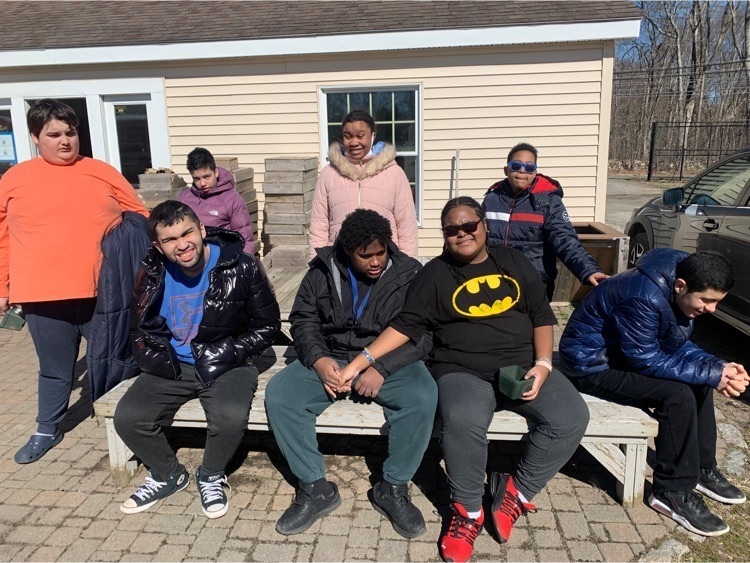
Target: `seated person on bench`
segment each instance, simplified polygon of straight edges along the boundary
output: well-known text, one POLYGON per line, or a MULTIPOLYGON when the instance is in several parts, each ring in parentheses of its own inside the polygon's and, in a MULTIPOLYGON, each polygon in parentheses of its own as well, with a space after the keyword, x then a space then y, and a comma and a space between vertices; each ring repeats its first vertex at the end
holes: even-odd
MULTIPOLYGON (((420 263, 400 251, 392 241, 392 231, 388 220, 372 210, 359 209, 349 214, 343 222, 334 245, 317 249, 317 257, 313 260, 297 294, 290 317, 293 341, 299 359, 271 378, 266 389, 265 402, 269 423, 282 452, 299 482, 295 499, 277 522, 276 531, 286 535, 302 533, 321 517, 335 510, 341 503, 337 485, 326 480, 326 466, 316 441, 316 418, 339 398, 340 368, 378 336, 401 310, 409 284, 421 268, 420 263)), ((354 395, 382 405, 389 428, 389 455, 383 466, 383 477, 368 494, 374 508, 390 520, 397 533, 408 538, 417 537, 426 531, 423 515, 410 499, 408 485, 420 464, 432 433, 437 397, 435 382, 422 361, 431 347, 431 339, 426 336, 415 344, 407 343, 368 368, 352 386, 354 395)))
POLYGON ((689 341, 694 317, 713 311, 735 283, 731 262, 716 252, 698 252, 692 255, 672 249, 656 249, 643 256, 635 268, 612 278, 594 288, 575 311, 567 325, 559 345, 562 370, 581 392, 626 405, 652 410, 660 428, 655 440, 656 460, 650 506, 695 533, 707 536, 720 535, 730 530, 721 517, 711 512, 694 490, 722 503, 737 504, 745 501, 745 495, 722 475, 716 467, 716 425, 713 400, 713 388, 728 397, 738 397, 748 386, 748 374, 742 365, 722 360, 704 351, 689 341))
POLYGON ((114 416, 115 427, 122 440, 144 464, 150 473, 144 485, 121 504, 121 511, 129 515, 144 511, 160 500, 187 487, 190 478, 186 468, 178 462, 162 430, 162 422, 170 420, 183 404, 197 397, 206 413, 207 435, 202 465, 196 469, 195 476, 204 514, 209 518, 221 518, 228 510, 226 466, 236 451, 247 427, 249 412, 258 381, 258 370, 247 361, 259 355, 272 344, 280 329, 279 306, 262 266, 254 257, 243 252, 244 240, 235 231, 219 229, 206 230, 188 204, 170 200, 160 204, 150 213, 149 224, 153 244, 136 279, 132 313, 131 341, 135 358, 143 372, 120 400, 114 416))

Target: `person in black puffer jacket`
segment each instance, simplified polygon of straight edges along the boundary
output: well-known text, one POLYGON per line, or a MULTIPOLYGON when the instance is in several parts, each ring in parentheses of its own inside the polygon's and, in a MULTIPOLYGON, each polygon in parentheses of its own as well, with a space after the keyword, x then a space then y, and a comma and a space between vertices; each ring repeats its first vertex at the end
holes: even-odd
POLYGON ((115 428, 125 443, 150 471, 146 483, 120 505, 125 514, 141 512, 167 496, 186 487, 190 479, 185 467, 178 462, 162 431, 162 421, 170 419, 185 402, 198 397, 206 413, 208 431, 203 462, 195 474, 204 513, 209 519, 223 516, 228 510, 225 469, 243 437, 251 404, 258 382, 258 370, 249 362, 272 344, 280 329, 280 312, 273 290, 261 265, 253 256, 243 253, 244 240, 237 232, 220 229, 206 230, 190 207, 177 201, 167 201, 158 205, 149 216, 149 228, 153 243, 136 278, 132 311, 131 341, 134 357, 143 372, 120 400, 114 418, 115 428))
POLYGON ((572 225, 567 211, 562 201, 563 191, 558 181, 537 172, 537 149, 528 143, 520 143, 510 150, 504 170, 506 178, 489 187, 482 204, 489 228, 489 244, 509 246, 522 252, 532 263, 546 285, 548 299, 552 300, 557 274, 556 260, 558 256, 579 281, 595 286, 608 277, 582 245, 572 225))
MULTIPOLYGON (((399 251, 391 239, 392 233, 388 219, 371 210, 359 209, 350 214, 343 222, 334 246, 319 248, 297 294, 290 317, 294 344, 299 358, 271 379, 266 390, 266 406, 269 422, 281 450, 299 481, 298 494, 276 524, 276 531, 286 535, 302 533, 321 517, 333 511, 341 501, 336 485, 326 480, 325 461, 317 446, 315 424, 318 416, 337 399, 339 367, 347 363, 382 332, 401 310, 410 284, 422 266, 418 261, 399 251)), ((389 518, 395 530, 404 537, 417 537, 427 530, 422 515, 409 498, 408 484, 419 466, 432 432, 437 399, 437 386, 422 360, 432 347, 431 337, 427 335, 416 343, 405 344, 367 369, 353 386, 355 396, 373 401, 382 406, 389 429, 389 455, 383 465, 383 479, 368 493, 375 509, 389 518)))

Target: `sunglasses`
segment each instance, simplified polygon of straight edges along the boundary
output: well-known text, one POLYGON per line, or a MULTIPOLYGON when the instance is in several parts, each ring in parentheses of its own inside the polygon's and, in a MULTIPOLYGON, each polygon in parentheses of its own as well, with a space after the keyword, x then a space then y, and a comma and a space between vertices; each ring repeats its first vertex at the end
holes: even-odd
POLYGON ((526 173, 530 174, 534 173, 537 169, 537 165, 534 163, 525 163, 518 161, 510 161, 507 165, 509 169, 513 172, 518 172, 523 169, 526 173))
POLYGON ((449 237, 454 237, 458 235, 459 231, 462 231, 466 234, 470 234, 474 233, 477 229, 481 221, 476 221, 472 222, 466 222, 460 225, 452 225, 441 228, 444 236, 449 237))

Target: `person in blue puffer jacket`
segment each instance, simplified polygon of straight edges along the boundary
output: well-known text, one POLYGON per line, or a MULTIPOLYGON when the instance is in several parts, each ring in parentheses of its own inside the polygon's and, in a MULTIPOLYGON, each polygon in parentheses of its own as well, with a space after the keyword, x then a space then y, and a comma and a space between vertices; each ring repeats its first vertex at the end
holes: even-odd
POLYGON ((489 228, 489 244, 510 246, 522 252, 532 262, 546 286, 548 300, 552 299, 557 275, 556 258, 560 258, 565 265, 581 282, 595 286, 609 276, 603 273, 596 262, 583 247, 570 221, 568 213, 562 201, 563 191, 558 181, 537 172, 537 148, 527 143, 520 143, 510 150, 504 170, 506 178, 489 187, 482 204, 489 228))
POLYGON ((725 478, 716 467, 716 424, 713 400, 713 388, 728 397, 737 397, 747 388, 749 377, 743 365, 725 361, 704 351, 689 340, 693 327, 693 319, 704 313, 713 312, 735 283, 731 262, 718 253, 709 251, 692 254, 670 249, 657 249, 645 254, 633 269, 613 277, 597 287, 585 297, 568 322, 560 342, 561 369, 579 391, 621 404, 652 410, 660 425, 655 442, 656 460, 650 506, 697 534, 714 537, 730 530, 721 517, 711 512, 694 490, 720 502, 736 505, 745 501, 745 495, 725 478))

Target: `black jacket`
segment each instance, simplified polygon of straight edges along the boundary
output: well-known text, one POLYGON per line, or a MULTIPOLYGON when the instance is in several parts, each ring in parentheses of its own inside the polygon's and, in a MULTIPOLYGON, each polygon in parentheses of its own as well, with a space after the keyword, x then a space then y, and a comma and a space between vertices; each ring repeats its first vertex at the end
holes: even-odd
MULTIPOLYGON (((298 357, 302 364, 309 368, 320 358, 328 356, 343 360, 350 360, 375 339, 402 309, 409 284, 421 268, 421 263, 399 251, 395 245, 389 244, 389 265, 372 288, 372 292, 361 319, 355 323, 352 314, 344 307, 344 302, 351 304, 351 290, 348 279, 345 255, 335 246, 324 247, 316 250, 318 256, 310 262, 310 270, 304 278, 296 297, 290 316, 292 337, 298 357)), ((407 365, 426 357, 432 346, 431 336, 427 335, 416 346, 408 343, 380 359, 373 365, 384 378, 407 365)))
POLYGON ((130 308, 134 281, 143 257, 151 245, 147 219, 138 213, 128 211, 123 213, 123 220, 105 236, 102 242, 103 259, 98 280, 96 306, 90 327, 90 337, 87 343, 87 364, 92 402, 96 400, 124 380, 136 375, 139 370, 131 352, 130 339, 130 308))
MULTIPOLYGON (((275 295, 262 266, 254 257, 243 253, 243 238, 233 231, 209 228, 206 242, 220 246, 220 256, 217 264, 210 274, 209 287, 205 295, 203 313, 198 332, 191 342, 196 373, 206 387, 210 387, 217 377, 259 355, 272 344, 280 329, 280 314, 275 295)), ((131 333, 131 341, 134 355, 142 371, 174 380, 180 374, 180 366, 174 348, 170 343, 171 333, 159 311, 164 291, 165 259, 153 246, 143 260, 143 267, 136 278, 131 333)))

